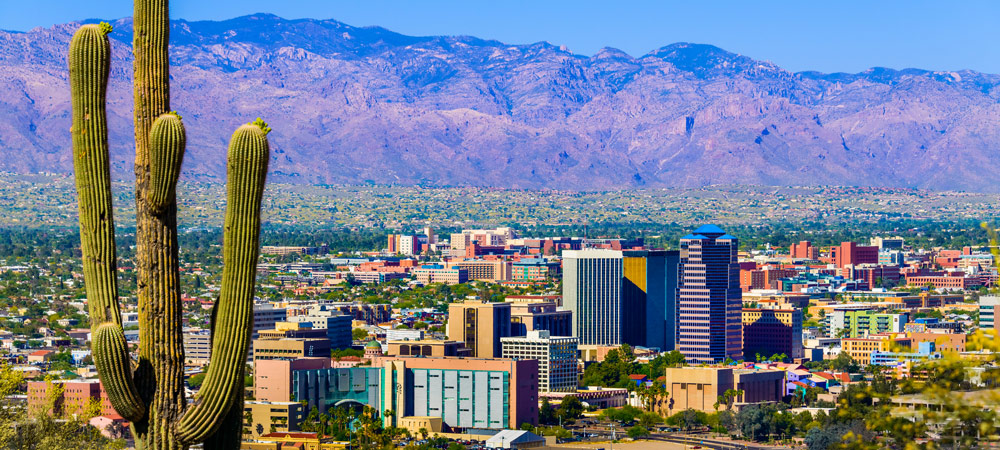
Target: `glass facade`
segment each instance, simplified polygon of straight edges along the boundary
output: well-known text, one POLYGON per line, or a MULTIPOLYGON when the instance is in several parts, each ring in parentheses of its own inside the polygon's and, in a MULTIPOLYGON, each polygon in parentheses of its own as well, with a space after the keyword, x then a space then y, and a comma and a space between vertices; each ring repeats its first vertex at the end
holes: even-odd
POLYGON ((742 297, 737 260, 738 240, 713 225, 705 225, 680 240, 681 254, 677 295, 677 348, 691 362, 721 362, 727 357, 737 360, 742 358, 742 297))

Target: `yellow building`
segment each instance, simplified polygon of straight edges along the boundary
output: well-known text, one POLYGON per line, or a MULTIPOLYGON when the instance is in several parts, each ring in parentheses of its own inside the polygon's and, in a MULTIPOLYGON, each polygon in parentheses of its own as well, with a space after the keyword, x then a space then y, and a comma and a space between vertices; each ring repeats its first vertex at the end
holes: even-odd
POLYGON ((349 442, 340 442, 334 441, 322 442, 317 437, 316 433, 299 433, 279 432, 260 437, 250 442, 243 442, 241 445, 241 450, 279 450, 293 448, 297 450, 344 450, 349 448, 349 442))
POLYGON ((256 439, 268 434, 294 432, 299 430, 299 425, 304 419, 306 414, 301 403, 295 402, 282 402, 248 401, 244 403, 244 436, 256 439))
POLYGON ((443 423, 443 419, 439 417, 417 416, 407 416, 400 418, 397 424, 397 427, 409 430, 412 435, 416 436, 422 428, 423 429, 430 433, 437 434, 444 432, 443 423))
POLYGON ((878 335, 872 335, 866 338, 850 338, 841 340, 842 351, 847 353, 853 359, 861 365, 870 364, 872 352, 888 352, 898 350, 898 347, 903 347, 908 351, 911 346, 911 342, 909 338, 894 334, 880 334, 878 335))

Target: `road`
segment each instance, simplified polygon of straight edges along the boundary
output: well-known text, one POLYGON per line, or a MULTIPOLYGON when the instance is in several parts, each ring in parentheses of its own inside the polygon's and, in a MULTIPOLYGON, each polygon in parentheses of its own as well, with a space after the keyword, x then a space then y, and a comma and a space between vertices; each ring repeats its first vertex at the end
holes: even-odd
POLYGON ((649 437, 648 439, 666 442, 690 445, 697 445, 706 448, 720 450, 771 450, 776 447, 762 446, 753 444, 735 443, 727 441, 708 439, 697 437, 678 435, 667 435, 657 434, 649 437))

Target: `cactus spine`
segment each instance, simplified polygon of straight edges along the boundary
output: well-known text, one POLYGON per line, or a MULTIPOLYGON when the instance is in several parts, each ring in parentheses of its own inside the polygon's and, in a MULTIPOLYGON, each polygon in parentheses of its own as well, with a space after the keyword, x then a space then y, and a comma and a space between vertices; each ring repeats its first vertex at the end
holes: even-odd
POLYGON ((211 363, 206 379, 192 407, 188 408, 184 393, 183 357, 176 207, 176 187, 187 139, 181 117, 169 111, 168 0, 136 0, 134 22, 136 225, 140 341, 137 365, 130 358, 122 329, 116 281, 116 259, 105 102, 111 55, 108 24, 82 26, 72 38, 69 57, 73 112, 72 139, 79 207, 83 264, 93 333, 93 355, 103 384, 116 411, 131 422, 138 450, 182 449, 203 441, 211 449, 237 449, 240 444, 245 363, 252 329, 253 301, 260 226, 260 209, 268 162, 267 125, 261 120, 240 127, 233 135, 228 154, 228 201, 225 222, 223 286, 213 314, 211 363))

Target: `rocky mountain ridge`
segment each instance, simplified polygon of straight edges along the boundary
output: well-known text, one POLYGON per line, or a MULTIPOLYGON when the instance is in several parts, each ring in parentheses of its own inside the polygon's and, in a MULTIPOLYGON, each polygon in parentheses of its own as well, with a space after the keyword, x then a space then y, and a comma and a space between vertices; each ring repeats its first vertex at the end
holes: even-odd
MULTIPOLYGON (((272 179, 285 182, 456 185, 594 190, 723 184, 896 186, 943 190, 1000 191, 996 180, 1000 174, 1000 76, 969 71, 940 72, 875 68, 858 74, 791 73, 773 64, 710 46, 677 42, 636 58, 609 47, 588 58, 549 44, 512 45, 470 37, 412 37, 377 28, 357 28, 332 20, 291 20, 260 14, 218 22, 174 21, 172 31, 172 107, 184 115, 190 141, 183 172, 187 179, 224 179, 226 141, 238 125, 261 115, 272 125, 272 179)), ((66 50, 76 23, 23 32, 0 32, 0 151, 0 172, 71 172, 66 50)), ((130 177, 132 160, 130 19, 113 21, 113 62, 109 99, 112 157, 116 176, 130 177)))

